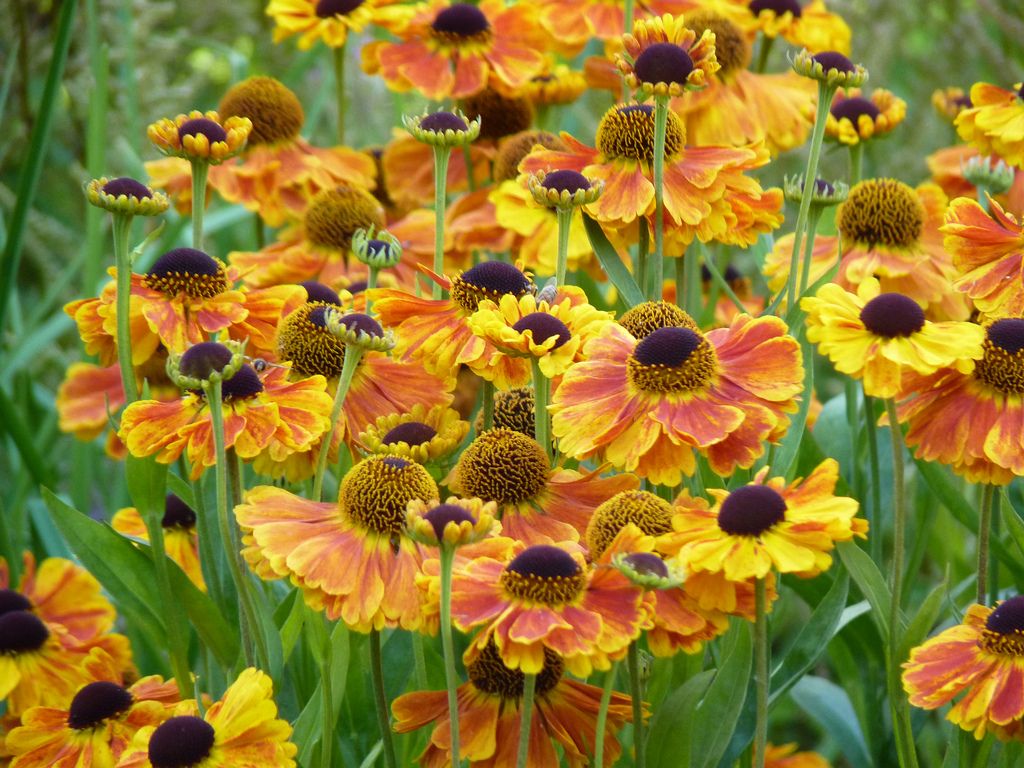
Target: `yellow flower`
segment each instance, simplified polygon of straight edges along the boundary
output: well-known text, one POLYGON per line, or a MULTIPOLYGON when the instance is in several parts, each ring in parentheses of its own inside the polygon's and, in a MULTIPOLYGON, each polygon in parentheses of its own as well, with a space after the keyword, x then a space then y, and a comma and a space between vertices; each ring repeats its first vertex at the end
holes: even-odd
POLYGON ((339 48, 345 45, 349 32, 361 32, 367 25, 380 21, 382 6, 391 5, 390 0, 270 0, 265 13, 274 20, 273 42, 277 43, 294 35, 299 35, 298 46, 299 50, 309 50, 316 42, 321 41, 330 48, 339 48))
POLYGON ((721 68, 716 58, 715 34, 706 29, 699 34, 685 24, 683 17, 666 14, 660 17, 636 21, 631 34, 624 35, 622 39, 625 55, 616 54, 616 63, 630 88, 642 90, 644 94, 679 96, 686 91, 702 87, 706 84, 708 78, 721 68))
POLYGON ((495 501, 485 502, 477 498, 461 499, 451 495, 443 503, 436 499, 428 501, 414 499, 407 503, 406 526, 410 538, 428 546, 439 547, 443 541, 446 545, 456 547, 475 543, 491 535, 497 535, 501 529, 500 523, 496 521, 497 506, 495 501))
POLYGON ((1017 82, 1012 92, 987 83, 977 83, 971 88, 970 99, 972 106, 961 111, 954 122, 960 137, 986 155, 997 155, 1009 164, 1018 167, 1024 167, 1024 84, 1017 82))
POLYGON ((194 110, 188 114, 180 114, 173 119, 164 118, 150 125, 147 130, 147 135, 160 151, 166 155, 218 164, 240 153, 244 148, 253 127, 251 120, 244 116, 227 117, 223 122, 216 111, 201 112, 194 110))
POLYGON ((906 114, 906 102, 885 89, 876 89, 869 98, 862 97, 862 90, 856 87, 836 93, 830 108, 826 124, 826 137, 847 145, 854 145, 889 132, 903 121, 906 114))
POLYGON ((428 409, 423 403, 416 403, 409 412, 393 413, 378 418, 359 435, 358 442, 368 453, 397 455, 421 464, 441 459, 454 453, 462 442, 469 430, 469 423, 461 419, 458 412, 444 405, 437 405, 428 409))

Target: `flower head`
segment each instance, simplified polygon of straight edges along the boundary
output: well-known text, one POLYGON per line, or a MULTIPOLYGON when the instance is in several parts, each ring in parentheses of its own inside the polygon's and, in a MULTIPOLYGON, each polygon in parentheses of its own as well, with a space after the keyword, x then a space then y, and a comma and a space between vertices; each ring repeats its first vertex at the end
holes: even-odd
POLYGON ((442 503, 436 499, 426 502, 416 499, 408 502, 406 525, 410 537, 424 545, 437 547, 444 546, 457 547, 474 543, 500 531, 500 525, 496 520, 496 506, 494 502, 484 502, 479 499, 462 499, 452 496, 442 503))
POLYGON ((666 14, 652 19, 640 19, 635 22, 632 33, 623 36, 624 54, 616 54, 616 63, 630 88, 641 90, 645 95, 678 96, 686 90, 704 87, 707 78, 721 68, 716 58, 716 39, 714 34, 706 29, 698 33, 687 26, 683 17, 666 14))
POLYGON ((86 196, 91 204, 117 214, 152 216, 162 214, 169 206, 169 201, 166 195, 153 189, 130 177, 109 178, 103 177, 90 181, 86 186, 86 196))
POLYGON ((875 89, 869 98, 864 97, 859 87, 836 92, 832 102, 826 124, 826 137, 846 145, 853 145, 888 133, 903 121, 906 113, 906 102, 885 89, 875 89))
POLYGON ((421 142, 437 146, 453 147, 466 145, 475 140, 480 134, 482 124, 479 117, 470 120, 459 109, 454 112, 440 111, 411 117, 403 116, 403 123, 411 135, 421 142))
POLYGON ((827 10, 824 0, 816 0, 803 4, 797 0, 749 0, 748 9, 754 15, 757 28, 768 38, 782 37, 798 48, 806 48, 813 52, 833 50, 842 53, 849 53, 851 30, 840 16, 827 10))
POLYGON ((960 112, 972 106, 970 96, 960 87, 947 87, 934 91, 932 97, 932 104, 937 113, 953 123, 960 112))
POLYGON ((329 308, 325 312, 325 320, 328 331, 345 345, 346 351, 357 349, 384 352, 391 350, 395 345, 394 334, 389 330, 383 329, 376 319, 364 313, 352 312, 343 312, 329 308))
POLYGON ((590 179, 575 170, 561 170, 551 172, 539 171, 529 175, 527 183, 534 201, 543 206, 564 209, 578 207, 592 203, 598 198, 603 190, 604 181, 590 179))
POLYGON ((298 34, 298 49, 307 50, 319 41, 332 48, 338 48, 345 45, 349 32, 360 32, 367 26, 382 17, 384 9, 390 4, 389 0, 270 0, 265 13, 275 21, 273 39, 275 43, 298 34))
POLYGON ((441 405, 428 408, 421 404, 415 404, 410 411, 392 413, 379 417, 360 434, 357 441, 364 450, 374 454, 393 454, 423 464, 442 460, 454 454, 469 431, 469 423, 462 420, 458 412, 446 406, 441 405))
POLYGON ((1024 130, 1020 129, 1024 117, 1024 88, 1020 82, 1013 84, 1013 90, 1009 90, 987 83, 975 83, 970 90, 970 106, 962 110, 956 117, 955 124, 960 137, 986 155, 996 155, 1014 167, 1024 167, 1024 130))
POLYGON ((379 230, 372 226, 368 229, 358 228, 352 235, 351 246, 354 254, 359 261, 373 268, 381 269, 395 266, 401 261, 402 251, 402 245, 400 240, 392 234, 383 229, 379 230))
MULTIPOLYGON (((198 589, 205 592, 207 588, 200 564, 199 555, 196 512, 179 497, 174 494, 167 494, 165 502, 165 511, 161 521, 164 534, 164 544, 167 555, 181 568, 198 589)), ((111 526, 121 534, 145 542, 149 541, 148 529, 136 508, 131 507, 118 510, 111 521, 111 526)))
POLYGON ((253 122, 247 116, 235 113, 223 120, 216 111, 201 112, 193 111, 186 115, 182 113, 173 119, 165 118, 150 125, 147 130, 148 137, 162 153, 191 160, 218 164, 242 152, 250 135, 254 130, 253 122))
POLYGON ((868 78, 868 71, 859 64, 855 64, 845 55, 837 51, 826 51, 814 54, 804 49, 793 58, 792 67, 795 72, 806 77, 825 83, 832 88, 840 87, 847 88, 860 87, 868 78))

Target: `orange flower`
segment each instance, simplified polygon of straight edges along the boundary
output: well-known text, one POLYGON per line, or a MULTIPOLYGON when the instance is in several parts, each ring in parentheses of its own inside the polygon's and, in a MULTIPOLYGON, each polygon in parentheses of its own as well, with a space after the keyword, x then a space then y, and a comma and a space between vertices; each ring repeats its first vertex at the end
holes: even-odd
MULTIPOLYGON (((968 145, 956 145, 938 150, 925 158, 933 181, 941 187, 950 200, 960 197, 968 197, 977 199, 977 188, 964 177, 964 169, 967 163, 980 161, 982 157, 975 148, 968 145)), ((1015 169, 1013 182, 1009 191, 995 197, 1004 210, 1018 217, 1024 215, 1024 170, 1015 169)), ((996 159, 989 156, 988 161, 990 167, 995 165, 996 159)))
POLYGON ((599 455, 617 468, 633 471, 655 483, 675 485, 696 470, 694 450, 706 455, 714 472, 727 477, 738 467, 749 467, 764 451, 763 440, 778 441, 789 425, 787 413, 796 411, 795 399, 803 387, 803 371, 799 346, 782 321, 774 317, 752 318, 742 313, 726 328, 716 329, 704 335, 694 328, 674 327, 656 329, 639 342, 623 327, 613 324, 585 348, 586 360, 569 368, 552 398, 553 432, 563 453, 581 459, 599 455))
MULTIPOLYGON (((207 588, 200 565, 196 524, 196 513, 184 501, 174 494, 166 494, 165 511, 161 523, 164 533, 164 544, 167 556, 173 560, 199 589, 205 592, 207 588)), ((111 520, 112 527, 123 535, 135 538, 145 542, 149 541, 148 530, 137 509, 132 507, 119 510, 111 520)))
POLYGON ((287 38, 295 35, 299 35, 298 50, 308 50, 320 41, 331 48, 338 48, 345 45, 349 32, 358 33, 371 24, 376 23, 388 15, 388 7, 396 0, 270 0, 265 11, 274 21, 273 42, 278 43, 287 38))
MULTIPOLYGON (((327 431, 332 403, 323 377, 315 376, 296 382, 287 381, 288 367, 268 367, 262 376, 246 364, 223 384, 224 424, 226 445, 244 459, 251 459, 272 446, 283 454, 308 451, 319 437, 327 431)), ((163 403, 153 400, 136 401, 126 408, 122 416, 119 435, 133 455, 142 457, 156 454, 160 463, 171 463, 185 453, 191 465, 191 479, 197 479, 206 468, 214 466, 216 459, 210 410, 202 393, 187 392, 178 401, 163 403)))
POLYGON ((621 38, 625 54, 616 54, 616 64, 630 88, 643 90, 644 95, 678 96, 687 91, 704 87, 708 78, 718 71, 720 66, 715 57, 715 34, 706 29, 698 33, 687 26, 683 18, 666 15, 649 19, 641 19, 635 22, 632 30, 621 38))
POLYGON ((417 6, 409 22, 399 33, 402 42, 375 41, 363 48, 362 67, 369 74, 380 74, 390 89, 401 92, 414 89, 430 100, 460 98, 477 93, 489 85, 499 90, 510 92, 520 88, 543 68, 546 38, 535 25, 535 9, 527 4, 507 6, 495 0, 484 0, 478 5, 440 0, 430 0, 417 6))
POLYGON ((1024 670, 1024 597, 1017 596, 1001 602, 993 609, 976 603, 969 607, 962 623, 945 630, 912 650, 908 661, 903 664, 903 684, 912 705, 926 709, 937 709, 963 694, 945 717, 980 740, 992 732, 1001 739, 1021 737, 1024 714, 1024 686, 1021 681, 1024 670))
MULTIPOLYGON (((617 41, 624 33, 624 16, 622 3, 616 0, 553 0, 542 5, 540 12, 540 21, 552 39, 569 55, 574 55, 593 37, 606 41, 617 41)), ((635 17, 660 16, 666 13, 681 13, 688 4, 677 0, 639 0, 635 5, 635 17)))
POLYGON ((828 11, 823 0, 814 0, 802 6, 798 0, 740 0, 756 18, 757 28, 768 38, 782 37, 797 48, 806 48, 812 53, 827 51, 836 51, 843 54, 850 54, 851 29, 839 15, 828 11))
POLYGON ((765 758, 765 768, 831 768, 830 763, 817 753, 809 751, 797 752, 798 747, 796 743, 792 743, 778 746, 768 743, 766 747, 765 758))
MULTIPOLYGON (((522 708, 524 673, 504 665, 494 643, 489 643, 481 651, 469 650, 466 660, 469 681, 457 688, 458 713, 461 726, 459 754, 479 768, 514 768, 522 708)), ((601 697, 601 689, 564 676, 564 664, 554 652, 545 651, 543 667, 537 678, 530 731, 529 764, 532 768, 558 768, 560 761, 551 740, 559 745, 569 766, 579 768, 590 764, 588 758, 592 754, 596 737, 596 723, 601 697)), ((429 742, 419 761, 422 768, 443 768, 451 763, 450 723, 445 690, 407 693, 393 701, 392 710, 396 718, 395 731, 406 733, 434 723, 429 742)), ((632 719, 632 705, 629 696, 615 692, 609 703, 604 748, 607 764, 613 764, 622 751, 615 734, 632 719)))
POLYGON ((271 486, 259 486, 247 492, 244 503, 234 510, 243 533, 244 555, 255 572, 265 579, 288 578, 302 590, 307 603, 333 620, 341 619, 359 633, 387 627, 418 628, 423 621, 415 578, 422 560, 422 550, 405 532, 407 502, 416 499, 427 501, 438 498, 437 486, 423 467, 396 456, 374 456, 355 465, 344 477, 337 503, 312 502, 271 486))
POLYGON ((480 556, 452 575, 452 621, 462 632, 481 627, 470 646, 482 651, 492 640, 505 666, 533 675, 543 671, 546 652, 553 651, 561 657, 570 673, 586 678, 594 668, 609 669, 611 658, 621 658, 638 634, 646 617, 643 593, 615 569, 587 567, 579 550, 569 545, 538 544, 520 549, 508 563, 480 556))
POLYGON ((961 111, 956 117, 955 124, 960 137, 986 155, 997 155, 1011 166, 1024 167, 1024 85, 1016 83, 1011 91, 986 83, 977 83, 972 86, 970 94, 971 106, 961 111))
MULTIPOLYGON (((405 130, 395 129, 393 138, 384 149, 381 159, 383 180, 386 184, 389 197, 401 210, 423 205, 431 206, 434 198, 432 147, 416 139, 405 130)), ((446 190, 449 196, 468 189, 468 176, 464 152, 453 152, 449 159, 446 190)), ((494 152, 493 147, 486 143, 474 142, 469 147, 475 187, 487 183, 489 164, 494 152)), ((431 216, 430 246, 433 247, 433 217, 431 216)))

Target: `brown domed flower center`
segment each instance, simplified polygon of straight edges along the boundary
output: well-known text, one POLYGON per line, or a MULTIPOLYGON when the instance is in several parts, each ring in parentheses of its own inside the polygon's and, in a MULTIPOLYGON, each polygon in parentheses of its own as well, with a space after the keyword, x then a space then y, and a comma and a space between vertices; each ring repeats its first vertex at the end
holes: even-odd
POLYGON ((461 42, 479 41, 488 38, 491 28, 490 23, 485 15, 477 6, 465 3, 455 3, 437 13, 431 25, 432 35, 438 40, 452 44, 457 44, 461 42))
POLYGON ((368 458, 355 466, 344 477, 339 496, 339 504, 351 520, 366 530, 383 535, 390 535, 393 539, 405 530, 406 508, 409 501, 416 499, 425 502, 438 497, 437 485, 422 465, 394 456, 368 458))
POLYGON ((320 374, 328 378, 339 376, 343 368, 345 351, 344 343, 329 332, 326 326, 326 309, 334 309, 336 305, 313 301, 302 306, 281 320, 278 331, 278 353, 282 361, 292 362, 292 370, 304 377, 320 374))
POLYGON ((637 58, 634 65, 634 71, 636 76, 641 82, 653 84, 661 83, 685 85, 688 77, 694 68, 692 59, 687 51, 679 45, 667 42, 660 42, 648 46, 637 58))
POLYGON ((517 178, 518 172, 518 167, 523 158, 527 156, 535 145, 539 144, 548 150, 564 151, 566 147, 563 141, 555 135, 545 131, 526 131, 510 137, 501 144, 494 160, 493 175, 496 184, 517 178))
POLYGON ((487 88, 460 101, 461 107, 469 119, 481 118, 480 138, 495 141, 528 129, 533 121, 534 114, 532 104, 527 98, 506 96, 491 88, 487 88))
POLYGON ((339 295, 331 288, 317 281, 311 280, 298 283, 307 291, 307 301, 311 303, 315 302, 340 306, 341 302, 339 295))
POLYGON ((510 294, 519 298, 529 291, 530 281, 519 269, 507 263, 495 261, 481 263, 453 278, 451 284, 451 298, 468 313, 474 313, 483 299, 491 299, 497 303, 503 295, 510 294))
POLYGON ((585 191, 591 189, 591 183, 583 174, 570 169, 555 171, 546 175, 541 184, 545 189, 572 194, 581 191, 585 191))
POLYGON ((861 97, 851 97, 833 103, 830 110, 832 116, 839 120, 846 118, 856 127, 858 125, 860 116, 867 115, 873 122, 880 114, 880 110, 871 100, 861 97))
POLYGON ((180 373, 192 378, 203 380, 209 379, 213 374, 222 372, 232 360, 233 354, 229 348, 222 344, 215 342, 201 342, 188 348, 181 356, 178 367, 180 373))
MULTIPOLYGON (((495 393, 493 423, 494 428, 505 428, 522 434, 532 438, 535 433, 534 408, 534 394, 531 387, 519 387, 507 391, 495 393)), ((479 433, 482 422, 482 413, 478 429, 479 433)))
POLYGON ((468 522, 472 525, 476 524, 477 520, 469 511, 455 504, 441 504, 428 511, 423 517, 431 524, 439 541, 444 538, 444 529, 450 521, 459 524, 463 522, 468 522))
POLYGON ((400 424, 389 431, 384 435, 381 441, 384 446, 403 442, 411 446, 417 446, 428 442, 438 434, 434 428, 421 422, 412 421, 400 424))
POLYGON ((709 382, 717 369, 717 356, 709 341, 699 332, 689 328, 671 327, 657 329, 640 341, 628 361, 628 372, 631 383, 640 390, 665 393, 689 391, 701 388, 709 382))
POLYGON ((586 543, 589 550, 591 559, 597 559, 606 551, 620 531, 628 524, 633 523, 644 533, 651 536, 658 536, 672 531, 672 508, 668 502, 647 491, 622 491, 596 508, 586 530, 586 543))
MULTIPOLYGON (((503 662, 495 645, 492 640, 467 667, 467 673, 470 681, 477 690, 500 697, 505 700, 516 701, 522 698, 524 686, 525 676, 523 672, 508 668, 503 662)), ((564 673, 564 664, 557 654, 548 649, 544 649, 544 665, 535 682, 535 696, 542 696, 555 688, 564 673)))
POLYGON ((527 330, 531 331, 533 342, 539 345, 544 343, 552 337, 558 337, 550 351, 557 349, 570 340, 572 335, 568 327, 558 318, 544 312, 533 312, 524 316, 513 325, 513 330, 523 334, 527 330))
POLYGON ((106 194, 116 198, 124 195, 130 198, 143 199, 148 199, 152 198, 152 193, 147 186, 136 180, 129 177, 118 177, 107 182, 102 186, 102 191, 106 194))
POLYGON ((749 5, 749 9, 755 16, 759 15, 762 11, 773 11, 778 17, 788 12, 792 14, 794 18, 800 18, 802 14, 802 10, 801 6, 797 0, 752 0, 749 5))
POLYGON ((365 0, 318 0, 315 10, 316 15, 320 18, 329 18, 335 16, 342 16, 347 15, 362 5, 365 0))
POLYGON ((104 721, 128 710, 133 702, 133 697, 126 688, 111 682, 99 681, 88 684, 76 693, 70 705, 67 720, 69 728, 79 730, 96 727, 104 721))
POLYGON ((164 529, 171 528, 191 529, 195 527, 197 520, 196 512, 176 495, 172 493, 166 495, 165 504, 165 512, 162 518, 161 525, 164 529))
MULTIPOLYGON (((363 334, 375 338, 379 338, 384 335, 384 331, 381 325, 372 317, 364 313, 349 313, 339 317, 338 323, 348 331, 351 331, 357 334, 363 334)), ((320 311, 325 312, 322 308, 320 311)))
POLYGON ((735 72, 746 68, 751 61, 751 47, 741 29, 734 23, 720 14, 710 11, 701 11, 686 16, 686 24, 700 36, 705 29, 715 34, 715 55, 721 68, 716 74, 722 79, 735 72))
POLYGON ((992 387, 1008 394, 1024 394, 1024 318, 1005 318, 996 321, 988 327, 986 340, 984 344, 984 356, 976 365, 974 376, 992 387))
POLYGON ((850 59, 841 53, 834 51, 828 51, 815 54, 811 59, 822 66, 825 73, 833 69, 839 72, 848 74, 856 72, 856 67, 850 59))
POLYGON ((263 384, 255 370, 249 364, 243 364, 237 372, 229 379, 222 382, 222 401, 226 402, 237 399, 239 400, 252 398, 264 391, 263 384))
POLYGON ((439 111, 426 116, 419 122, 419 128, 436 133, 442 133, 448 130, 455 132, 464 132, 468 130, 468 125, 462 117, 453 113, 444 111, 439 111))
POLYGON ((745 536, 758 536, 785 519, 786 503, 782 496, 772 488, 764 485, 748 485, 732 491, 722 504, 718 516, 718 525, 721 530, 730 535, 745 536))
POLYGON ((986 651, 1009 656, 1024 656, 1024 596, 1019 595, 1002 602, 992 610, 987 619, 978 644, 986 651))
POLYGON ((571 555, 559 547, 541 544, 528 547, 518 554, 505 568, 500 577, 501 585, 508 594, 521 600, 557 607, 574 601, 582 594, 586 585, 586 573, 571 555))
POLYGON ((230 286, 223 265, 203 251, 191 248, 178 248, 167 252, 158 258, 142 280, 146 287, 163 293, 169 297, 175 297, 182 293, 192 298, 212 298, 228 290, 230 286))
POLYGON ((925 315, 923 310, 915 301, 904 295, 897 293, 883 293, 868 302, 860 312, 860 318, 867 330, 876 335, 887 338, 908 337, 921 330, 925 324, 925 315))
POLYGON ((304 122, 304 112, 296 95, 279 81, 269 77, 252 77, 230 88, 219 104, 218 112, 224 120, 231 116, 247 117, 252 121, 253 127, 248 139, 248 145, 269 144, 297 139, 304 122))
POLYGON ((312 245, 346 253, 351 246, 352 237, 357 229, 381 228, 384 224, 382 209, 376 198, 360 188, 342 185, 332 189, 323 190, 313 197, 305 213, 304 224, 306 238, 312 245))
MULTIPOLYGON (((654 153, 654 106, 647 104, 616 105, 603 116, 597 130, 596 139, 597 148, 608 159, 640 160, 653 163, 654 153)), ((685 142, 685 129, 678 117, 669 110, 666 130, 665 153, 666 158, 674 157, 683 147, 685 142)))
POLYGON ((19 592, 12 589, 0 589, 0 616, 15 611, 31 611, 32 607, 31 601, 25 596, 19 592))
POLYGON ((514 504, 534 498, 547 484, 549 465, 544 449, 532 438, 508 429, 499 428, 486 431, 476 438, 465 450, 459 460, 456 470, 461 491, 466 497, 477 497, 485 501, 494 501, 500 504, 514 504))
POLYGON ((148 747, 148 756, 153 768, 192 768, 209 756, 215 743, 216 733, 213 727, 201 718, 193 716, 177 716, 167 720, 156 728, 151 735, 148 747))
POLYGON ((194 118, 186 121, 178 127, 178 131, 179 141, 183 140, 187 136, 193 136, 204 135, 210 144, 217 142, 226 142, 227 138, 227 134, 223 127, 213 120, 206 118, 194 118))
POLYGON ((837 225, 845 241, 857 243, 870 249, 880 245, 896 248, 907 248, 917 243, 921 235, 924 219, 923 207, 913 189, 904 183, 891 179, 874 179, 861 182, 850 191, 848 198, 839 209, 837 225))
POLYGON ((649 301, 637 305, 630 309, 619 318, 618 323, 638 340, 642 340, 659 328, 683 327, 698 331, 698 326, 691 316, 674 304, 663 301, 649 301))
POLYGON ((38 650, 43 646, 50 634, 44 623, 38 617, 26 610, 11 610, 0 616, 0 655, 14 655, 38 650))
POLYGON ((624 559, 629 566, 640 575, 653 576, 664 579, 669 577, 669 572, 668 567, 662 558, 655 554, 646 552, 628 554, 624 559))

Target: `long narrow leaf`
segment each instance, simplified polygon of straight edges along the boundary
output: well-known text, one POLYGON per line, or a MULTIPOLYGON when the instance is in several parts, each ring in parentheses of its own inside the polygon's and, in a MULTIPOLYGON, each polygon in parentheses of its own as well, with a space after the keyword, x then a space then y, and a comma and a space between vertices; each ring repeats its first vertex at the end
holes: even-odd
POLYGON ((634 306, 644 302, 645 298, 640 288, 612 245, 605 235, 598 222, 583 213, 583 221, 588 237, 600 263, 612 283, 627 306, 634 306))

